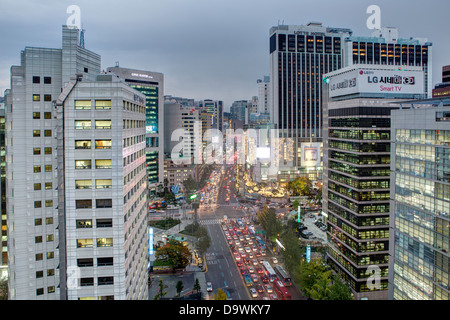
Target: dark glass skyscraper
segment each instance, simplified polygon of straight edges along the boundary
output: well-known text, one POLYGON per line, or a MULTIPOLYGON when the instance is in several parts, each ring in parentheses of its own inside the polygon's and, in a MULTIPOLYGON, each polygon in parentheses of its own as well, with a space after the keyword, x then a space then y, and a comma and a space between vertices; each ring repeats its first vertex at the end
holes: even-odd
MULTIPOLYGON (((343 66, 343 45, 344 39, 352 34, 351 30, 325 27, 320 23, 310 23, 306 26, 280 25, 270 28, 270 57, 272 104, 272 120, 280 131, 280 138, 292 138, 293 157, 284 164, 287 171, 297 167, 300 171, 305 171, 306 167, 302 162, 301 145, 312 142, 322 143, 322 80, 323 74, 339 69, 343 66)), ((314 167, 319 171, 321 166, 319 158, 314 167)))
POLYGON ((164 133, 163 111, 164 103, 164 78, 162 73, 116 67, 111 67, 106 70, 115 74, 126 82, 131 87, 142 93, 146 96, 146 162, 149 186, 152 195, 156 192, 157 185, 163 182, 164 176, 164 143, 163 139, 164 133))

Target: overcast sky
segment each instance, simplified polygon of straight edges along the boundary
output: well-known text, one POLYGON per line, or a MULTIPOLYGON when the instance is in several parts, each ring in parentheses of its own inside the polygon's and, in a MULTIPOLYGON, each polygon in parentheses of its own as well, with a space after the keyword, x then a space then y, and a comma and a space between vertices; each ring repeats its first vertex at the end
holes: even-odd
POLYGON ((350 28, 355 36, 369 36, 372 31, 367 28, 366 22, 370 15, 365 12, 369 5, 378 5, 381 10, 381 26, 398 27, 400 38, 419 37, 428 38, 433 44, 432 54, 433 62, 433 84, 440 83, 442 65, 450 65, 450 20, 448 14, 450 7, 449 0, 288 0, 96 0, 87 1, 43 0, 0 0, 0 96, 10 85, 10 66, 20 64, 20 51, 27 46, 61 48, 61 27, 71 15, 66 13, 68 5, 79 5, 81 12, 81 23, 86 30, 85 48, 102 55, 102 69, 115 65, 118 60, 121 67, 133 68, 164 73, 165 80, 165 94, 190 98, 223 100, 227 110, 234 100, 248 99, 257 94, 256 80, 269 74, 269 28, 279 23, 301 25, 314 21, 322 22, 324 26, 350 28))

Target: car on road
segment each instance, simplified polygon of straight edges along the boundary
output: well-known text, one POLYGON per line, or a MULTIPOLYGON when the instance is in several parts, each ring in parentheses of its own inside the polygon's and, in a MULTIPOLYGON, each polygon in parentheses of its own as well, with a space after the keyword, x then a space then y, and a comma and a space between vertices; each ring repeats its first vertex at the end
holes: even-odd
POLYGON ((264 283, 269 283, 269 280, 268 275, 267 277, 264 273, 262 276, 261 274, 261 281, 264 283))
POLYGON ((255 270, 254 269, 252 266, 249 266, 248 269, 249 273, 254 273, 255 270))
POLYGON ((254 266, 258 265, 258 260, 257 259, 253 259, 252 261, 253 265, 256 265, 254 266))
POLYGON ((263 274, 264 272, 264 271, 261 267, 257 266, 256 267, 255 269, 258 274, 263 274))
POLYGON ((278 259, 276 257, 272 257, 271 259, 274 264, 277 264, 278 263, 278 259))
POLYGON ((258 276, 255 274, 251 274, 251 278, 253 281, 253 282, 257 283, 258 281, 258 276))
POLYGON ((264 293, 264 289, 262 285, 261 284, 257 284, 256 287, 256 291, 257 289, 258 293, 264 293))
POLYGON ((257 292, 254 288, 250 288, 250 292, 252 297, 255 298, 259 297, 258 296, 258 293, 257 292))
POLYGON ((212 292, 213 291, 212 284, 211 282, 207 282, 206 285, 206 289, 208 292, 212 292))
POLYGON ((249 247, 245 247, 245 251, 248 253, 252 252, 251 251, 249 247))
POLYGON ((264 286, 266 291, 268 292, 266 293, 272 293, 273 291, 272 287, 268 284, 264 284, 266 285, 264 286))
POLYGON ((273 300, 278 300, 278 299, 277 295, 273 293, 273 294, 270 295, 270 299, 273 300))

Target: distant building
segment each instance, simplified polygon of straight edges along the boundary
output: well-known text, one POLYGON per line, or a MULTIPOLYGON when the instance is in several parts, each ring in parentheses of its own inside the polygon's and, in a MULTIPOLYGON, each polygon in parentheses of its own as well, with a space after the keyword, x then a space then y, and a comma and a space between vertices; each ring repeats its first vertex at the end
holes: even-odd
POLYGON ((200 164, 202 161, 202 124, 200 115, 200 111, 196 108, 191 106, 184 106, 177 102, 173 99, 165 100, 164 109, 164 130, 165 140, 164 151, 166 157, 170 157, 173 162, 178 163, 178 162, 194 164, 200 164))
POLYGON ((432 94, 433 98, 439 98, 450 97, 450 64, 449 66, 445 66, 443 67, 442 76, 442 83, 437 84, 433 90, 432 94))
POLYGON ((163 182, 164 170, 164 114, 164 75, 161 73, 149 71, 124 68, 118 66, 106 68, 108 72, 113 73, 123 80, 131 87, 142 93, 146 96, 146 148, 147 170, 150 194, 153 196, 156 194, 157 186, 163 182))

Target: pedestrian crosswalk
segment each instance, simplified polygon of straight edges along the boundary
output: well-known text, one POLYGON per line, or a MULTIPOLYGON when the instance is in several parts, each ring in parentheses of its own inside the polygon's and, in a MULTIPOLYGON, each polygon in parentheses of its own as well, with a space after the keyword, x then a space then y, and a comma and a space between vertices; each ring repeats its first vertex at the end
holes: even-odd
POLYGON ((222 219, 200 219, 202 220, 198 220, 198 222, 200 225, 204 225, 219 224, 224 220, 222 219))

